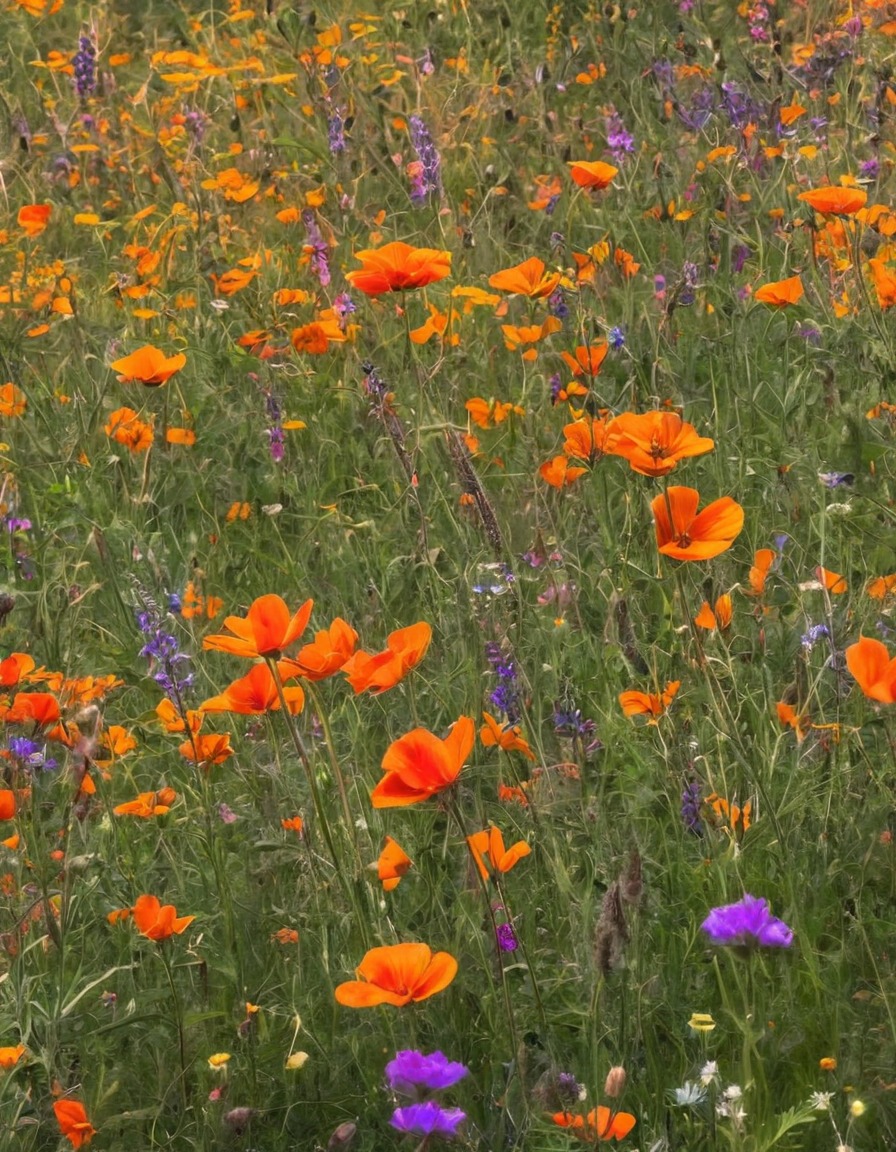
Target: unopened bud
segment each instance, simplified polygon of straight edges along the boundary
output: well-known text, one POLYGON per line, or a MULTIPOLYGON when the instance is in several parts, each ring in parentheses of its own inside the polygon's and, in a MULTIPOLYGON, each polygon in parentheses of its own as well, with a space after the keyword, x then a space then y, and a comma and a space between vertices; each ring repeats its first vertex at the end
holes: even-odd
POLYGON ((353 1122, 343 1122, 334 1131, 329 1138, 327 1146, 327 1152, 347 1152, 354 1140, 357 1133, 357 1125, 353 1122))
POLYGON ((615 1099, 621 1096, 625 1088, 627 1076, 625 1069, 621 1066, 614 1066, 609 1072, 605 1081, 604 1092, 605 1096, 615 1099))

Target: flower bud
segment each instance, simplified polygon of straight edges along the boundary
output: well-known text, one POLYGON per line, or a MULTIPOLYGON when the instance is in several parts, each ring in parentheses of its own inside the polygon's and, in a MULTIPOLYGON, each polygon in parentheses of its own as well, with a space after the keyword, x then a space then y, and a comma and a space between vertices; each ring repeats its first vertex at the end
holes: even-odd
POLYGON ((619 1098, 623 1093, 626 1083, 627 1075, 625 1069, 621 1066, 614 1066, 610 1070, 607 1076, 604 1087, 604 1095, 613 1099, 619 1098))

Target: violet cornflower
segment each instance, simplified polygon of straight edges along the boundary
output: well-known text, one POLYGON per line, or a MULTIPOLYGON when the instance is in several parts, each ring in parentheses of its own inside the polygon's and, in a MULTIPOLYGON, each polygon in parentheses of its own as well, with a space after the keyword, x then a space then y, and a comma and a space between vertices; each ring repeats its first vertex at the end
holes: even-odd
POLYGON ((466 1119, 466 1115, 460 1108, 444 1108, 433 1100, 395 1109, 389 1123, 398 1131, 420 1137, 438 1136, 448 1140, 455 1138, 459 1127, 466 1119))
POLYGON ((783 921, 771 915, 767 901, 763 898, 758 898, 746 893, 741 900, 732 904, 714 908, 701 925, 701 929, 708 935, 712 943, 729 946, 752 947, 757 945, 765 947, 789 947, 793 940, 793 932, 783 921))
POLYGON ((449 1088, 468 1075, 468 1069, 461 1063, 449 1060, 441 1051, 425 1054, 416 1050, 401 1050, 396 1053, 395 1058, 386 1065, 385 1072, 388 1084, 396 1092, 413 1097, 449 1088))

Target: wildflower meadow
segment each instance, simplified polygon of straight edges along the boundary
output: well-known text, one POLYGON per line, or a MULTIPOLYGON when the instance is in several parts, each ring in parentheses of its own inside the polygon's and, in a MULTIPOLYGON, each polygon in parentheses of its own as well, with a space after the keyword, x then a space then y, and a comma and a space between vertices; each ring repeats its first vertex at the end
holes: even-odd
POLYGON ((343 0, 0 0, 0 1150, 435 1152, 560 1152, 602 1144, 640 1152, 892 1152, 896 1140, 896 6, 886 0, 414 0, 354 5, 343 0))

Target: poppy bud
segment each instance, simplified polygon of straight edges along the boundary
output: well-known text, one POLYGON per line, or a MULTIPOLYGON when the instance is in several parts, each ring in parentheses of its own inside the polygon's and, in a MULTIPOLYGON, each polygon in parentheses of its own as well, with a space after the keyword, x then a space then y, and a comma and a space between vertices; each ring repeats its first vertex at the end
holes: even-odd
POLYGON ((625 1087, 627 1076, 625 1069, 621 1066, 614 1066, 609 1072, 606 1079, 604 1089, 604 1094, 613 1099, 619 1098, 622 1094, 625 1087))
POLYGON ((327 1146, 327 1152, 347 1152, 354 1140, 357 1133, 357 1127, 355 1123, 351 1122, 343 1122, 334 1131, 329 1138, 327 1146))

